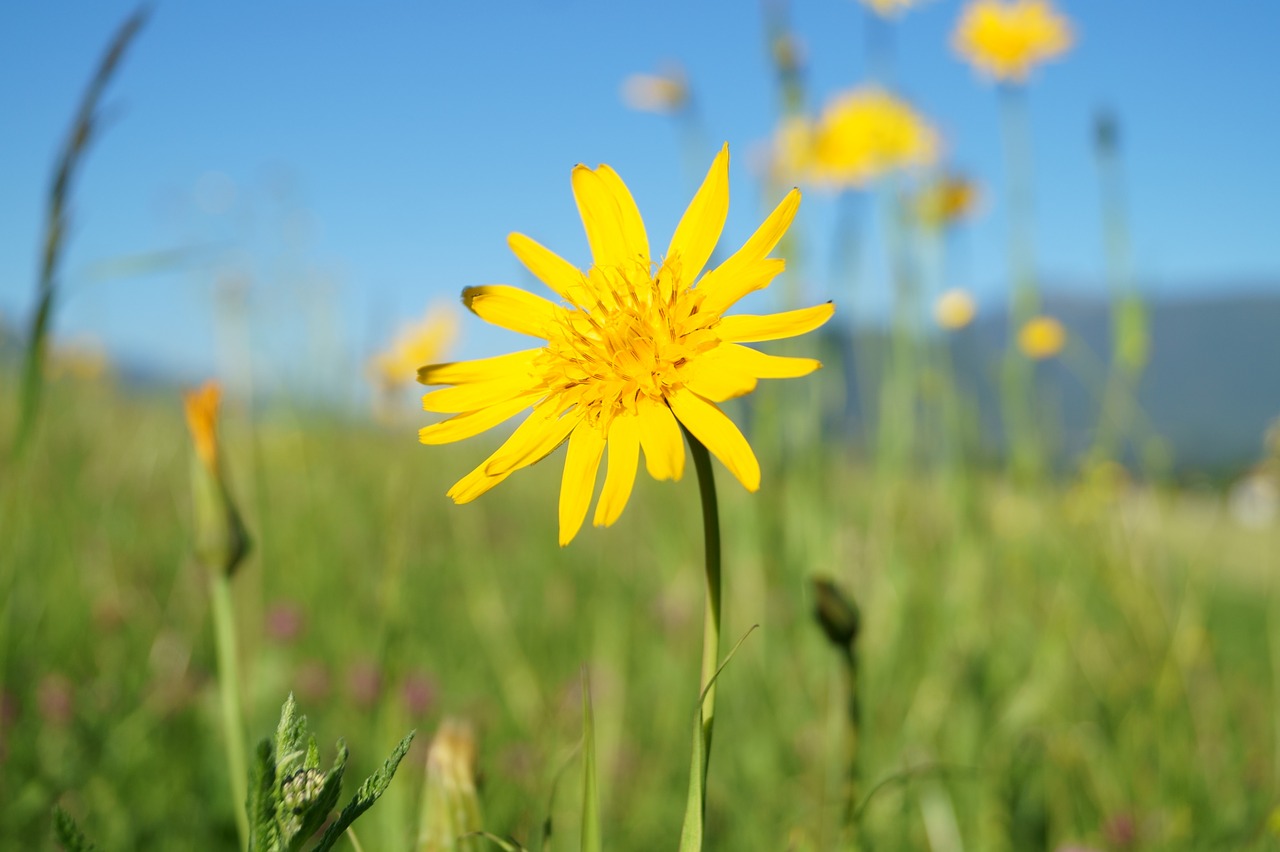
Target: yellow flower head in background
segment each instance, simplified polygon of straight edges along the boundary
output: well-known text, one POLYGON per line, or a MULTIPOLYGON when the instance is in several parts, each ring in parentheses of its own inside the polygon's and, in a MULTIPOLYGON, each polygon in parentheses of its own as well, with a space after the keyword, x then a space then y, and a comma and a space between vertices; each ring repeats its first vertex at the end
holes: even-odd
POLYGON ((197 389, 184 394, 184 409, 189 431, 199 459, 206 469, 216 475, 218 463, 217 419, 221 396, 221 389, 217 382, 210 380, 197 389))
POLYGON ((655 75, 645 74, 632 74, 623 81, 621 92, 622 99, 629 108, 639 111, 667 114, 680 112, 689 103, 690 93, 687 77, 682 66, 673 63, 662 69, 661 73, 655 75))
POLYGON ((419 368, 426 364, 440 360, 449 347, 456 341, 458 335, 459 319, 453 306, 437 306, 430 308, 422 319, 402 329, 385 352, 375 355, 371 362, 371 371, 377 381, 383 388, 392 389, 408 383, 416 378, 419 368))
POLYGON ((817 121, 794 117, 783 122, 775 138, 775 167, 780 176, 832 189, 862 187, 892 171, 930 165, 936 161, 939 145, 937 134, 930 125, 907 104, 877 87, 865 87, 839 95, 829 103, 817 121))
POLYGON ((642 218, 627 187, 609 166, 573 168, 572 186, 594 261, 584 272, 526 236, 513 232, 507 243, 526 267, 568 304, 558 304, 505 284, 464 289, 463 302, 478 316, 495 325, 544 340, 546 345, 492 358, 423 367, 419 382, 454 386, 424 395, 424 410, 457 415, 420 431, 421 442, 440 445, 477 435, 532 406, 532 412, 488 459, 454 485, 448 494, 457 504, 473 500, 519 469, 539 461, 568 440, 559 501, 560 545, 572 541, 585 519, 606 447, 609 464, 593 522, 610 526, 620 516, 632 490, 642 448, 648 473, 658 480, 682 478, 685 456, 680 426, 685 427, 752 492, 760 485, 760 466, 742 433, 715 404, 750 392, 761 378, 802 377, 821 366, 816 359, 770 356, 741 344, 796 336, 817 329, 833 315, 832 303, 766 316, 723 314, 743 296, 767 286, 784 268, 784 260, 767 257, 791 224, 801 196, 793 189, 744 245, 717 267, 702 274, 723 230, 728 208, 728 145, 720 151, 660 259, 653 257, 642 218))
POLYGON ((914 195, 912 206, 916 219, 925 226, 937 230, 949 226, 969 216, 976 209, 980 196, 977 185, 959 174, 947 174, 932 180, 914 195))
POLYGON ((953 37, 953 46, 971 64, 1000 81, 1023 82, 1035 65, 1058 56, 1070 48, 1073 42, 1073 35, 1069 22, 1056 12, 1048 0, 974 0, 964 11, 953 37))
POLYGON ((949 330, 957 330, 965 327, 970 324, 976 315, 976 304, 974 299, 968 291, 961 288, 953 288, 942 293, 935 302, 934 309, 935 320, 940 327, 949 330))
POLYGON ((1066 331, 1062 324, 1054 318, 1047 316, 1038 316, 1026 322, 1019 331, 1017 340, 1019 348, 1026 356, 1035 360, 1041 360, 1053 357, 1061 352, 1066 342, 1066 331))
POLYGON ((873 10, 882 17, 892 17, 921 1, 919 0, 861 0, 862 3, 873 10))

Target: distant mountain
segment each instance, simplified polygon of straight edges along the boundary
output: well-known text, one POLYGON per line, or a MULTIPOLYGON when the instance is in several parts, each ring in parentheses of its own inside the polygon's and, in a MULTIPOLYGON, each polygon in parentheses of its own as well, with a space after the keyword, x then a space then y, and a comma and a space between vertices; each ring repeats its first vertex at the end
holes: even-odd
MULTIPOLYGON (((1166 298, 1149 302, 1150 361, 1138 388, 1137 400, 1151 431, 1166 440, 1178 469, 1228 470, 1257 461, 1267 425, 1280 416, 1280 287, 1274 282, 1268 286, 1239 287, 1209 295, 1166 298)), ((1046 294, 1044 312, 1059 319, 1086 357, 1045 361, 1037 368, 1042 397, 1053 409, 1062 434, 1054 436, 1065 458, 1075 458, 1092 444, 1098 419, 1100 386, 1111 358, 1111 307, 1105 299, 1072 296, 1062 287, 1046 294)), ((998 377, 1009 334, 1007 316, 990 309, 969 327, 948 337, 958 383, 979 402, 985 446, 997 453, 1002 443, 999 424, 998 377)), ((856 351, 875 362, 885 358, 887 338, 883 331, 859 331, 856 351)), ((856 429, 863 417, 855 404, 848 409, 856 429)), ((849 399, 858 400, 856 379, 851 377, 849 399)))

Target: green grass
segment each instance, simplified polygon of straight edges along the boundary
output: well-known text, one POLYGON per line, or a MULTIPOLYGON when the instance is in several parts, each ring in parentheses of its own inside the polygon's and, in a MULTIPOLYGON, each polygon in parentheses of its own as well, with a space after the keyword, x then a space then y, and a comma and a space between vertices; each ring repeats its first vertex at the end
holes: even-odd
MULTIPOLYGON (((1274 578, 1280 533, 1235 528, 1213 494, 1070 483, 1016 491, 996 476, 969 472, 966 503, 951 483, 925 473, 891 479, 829 445, 789 451, 755 440, 766 471, 762 493, 749 496, 718 468, 724 542, 724 649, 758 624, 720 679, 706 825, 708 849, 835 850, 843 811, 843 668, 812 619, 811 576, 832 575, 861 606, 862 791, 877 790, 860 814, 865 849, 1050 849, 1072 842, 1101 848, 1265 848, 1268 816, 1280 801, 1280 662, 1268 637, 1280 629, 1274 578), (1132 847, 1119 844, 1125 822, 1136 836, 1132 847)), ((387 794, 358 827, 364 849, 410 849, 430 734, 446 714, 476 722, 485 829, 536 846, 555 777, 582 737, 581 667, 590 671, 604 849, 675 849, 684 812, 702 633, 702 531, 692 470, 676 485, 640 478, 632 504, 614 529, 585 529, 568 549, 556 546, 557 455, 468 506, 454 507, 443 492, 498 442, 496 435, 441 449, 417 446, 412 422, 397 430, 288 407, 246 418, 233 399, 224 414, 223 452, 256 547, 235 582, 250 740, 270 734, 283 698, 292 689, 326 747, 341 734, 352 748, 352 778, 370 774, 409 727, 421 733, 387 794), (271 637, 266 619, 282 603, 303 614, 303 630, 289 641, 271 637), (435 695, 427 708, 410 708, 404 685, 428 680, 435 695), (372 695, 351 686, 360 669, 378 674, 372 695)), ((8 713, 0 725, 0 848, 53 848, 51 807, 60 801, 102 849, 234 849, 236 835, 222 751, 207 584, 190 557, 188 446, 179 398, 56 382, 26 459, 0 467, 0 672, 8 713)), ((582 798, 577 764, 563 775, 553 808, 556 849, 576 848, 582 798)))

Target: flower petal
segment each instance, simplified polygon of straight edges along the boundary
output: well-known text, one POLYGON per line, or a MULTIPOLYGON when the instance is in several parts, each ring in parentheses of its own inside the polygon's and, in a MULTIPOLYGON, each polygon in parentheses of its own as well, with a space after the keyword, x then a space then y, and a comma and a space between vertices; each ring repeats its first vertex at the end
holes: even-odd
POLYGON ((757 377, 735 360, 727 346, 735 344, 726 344, 699 355, 687 369, 685 386, 700 396, 715 402, 720 402, 750 393, 756 387, 757 377))
POLYGON ((593 521, 594 526, 610 526, 619 518, 628 501, 633 488, 638 467, 640 446, 639 422, 635 416, 624 414, 615 417, 608 430, 608 463, 606 477, 599 499, 593 521))
POLYGON ((738 369, 757 378, 774 379, 803 377, 822 367, 821 361, 811 358, 776 356, 763 353, 751 348, 737 344, 728 343, 720 346, 712 353, 721 353, 725 363, 732 369, 738 369))
POLYGON ((639 439, 644 452, 648 473, 656 480, 681 479, 685 460, 683 439, 678 423, 667 405, 646 399, 642 400, 637 409, 639 421, 639 439))
POLYGON ((785 261, 781 259, 764 259, 752 264, 737 267, 724 274, 725 264, 708 273, 698 285, 698 289, 706 293, 699 309, 710 317, 717 317, 747 294, 767 287, 777 275, 785 269, 785 261))
POLYGON ((536 463, 556 449, 566 438, 583 417, 582 411, 576 408, 559 416, 560 402, 557 400, 540 411, 535 410, 502 447, 492 455, 485 465, 485 471, 488 475, 495 476, 536 463))
POLYGON ((485 381, 470 383, 429 392, 423 396, 423 410, 430 412, 443 412, 452 413, 473 411, 499 404, 517 396, 525 396, 537 382, 526 372, 514 371, 506 375, 485 381))
POLYGON ((763 316, 751 315, 738 315, 723 317, 714 332, 721 340, 729 342, 756 342, 793 337, 813 330, 824 324, 834 314, 834 303, 829 302, 812 307, 763 316))
POLYGON ((529 349, 494 357, 465 361, 427 365, 418 369, 418 382, 425 385, 453 385, 491 380, 506 375, 511 372, 523 370, 531 366, 536 355, 540 353, 542 349, 529 349))
POLYGON ((760 467, 751 447, 736 426, 719 408, 687 389, 682 389, 668 396, 668 403, 677 418, 705 447, 729 469, 748 491, 757 491, 760 484, 760 467))
POLYGON ((495 474, 486 470, 493 460, 511 451, 512 447, 524 447, 544 425, 549 415, 554 413, 562 403, 557 399, 548 399, 538 403, 530 414, 487 459, 455 484, 446 494, 458 504, 470 502, 500 483, 521 466, 517 465, 495 474))
POLYGON ((580 422, 569 437, 568 448, 562 479, 559 502, 559 542, 562 547, 567 545, 577 534, 586 516, 593 493, 605 440, 604 434, 599 428, 580 422))
POLYGON ((424 444, 435 445, 453 442, 468 438, 487 430, 503 422, 531 405, 541 391, 535 391, 511 399, 505 402, 475 411, 466 412, 419 430, 419 441, 424 444))
POLYGON ((781 240, 793 221, 799 206, 801 195, 798 189, 792 189, 776 207, 743 246, 715 269, 709 273, 703 286, 708 286, 713 276, 730 279, 742 273, 743 269, 765 259, 781 240))
POLYGON ((603 269, 630 268, 631 259, 624 232, 623 216, 612 189, 600 175, 584 165, 579 164, 572 171, 572 184, 574 195, 592 253, 594 265, 603 269))
POLYGON ((463 300, 466 307, 488 322, 506 329, 544 339, 548 337, 548 327, 554 325, 564 309, 541 297, 521 289, 507 285, 486 285, 464 288, 463 300))
POLYGON ((706 177, 682 217, 674 233, 666 255, 666 262, 679 261, 681 282, 685 288, 692 285, 712 254, 722 232, 727 214, 729 202, 728 173, 729 156, 727 142, 715 159, 706 177))
POLYGON ((596 169, 596 173, 610 190, 618 207, 623 237, 626 246, 628 259, 637 263, 647 272, 651 258, 648 238, 641 214, 629 190, 623 181, 611 167, 602 164, 596 169))
POLYGON ((527 236, 513 231, 507 238, 508 246, 525 267, 537 278, 549 287, 553 292, 572 303, 581 304, 579 300, 584 285, 582 272, 571 263, 527 236))

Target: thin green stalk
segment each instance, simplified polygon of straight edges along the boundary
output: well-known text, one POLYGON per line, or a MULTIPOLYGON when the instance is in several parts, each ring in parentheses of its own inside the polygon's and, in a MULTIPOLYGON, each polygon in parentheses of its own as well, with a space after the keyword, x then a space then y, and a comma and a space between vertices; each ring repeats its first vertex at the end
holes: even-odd
POLYGON ((222 710, 227 764, 234 809, 241 848, 248 848, 249 828, 245 806, 247 798, 247 780, 246 743, 240 696, 240 683, 234 619, 234 608, 228 575, 220 572, 210 572, 211 597, 218 664, 218 678, 222 710))
POLYGON ((1001 115, 1008 190, 1010 269, 1012 284, 1009 324, 1009 346, 1002 374, 1002 397, 1006 433, 1005 438, 1014 474, 1024 481, 1037 479, 1042 471, 1043 461, 1034 418, 1034 363, 1017 349, 1017 333, 1040 309, 1040 296, 1035 278, 1032 220, 1033 201, 1032 178, 1033 172, 1025 93, 1021 86, 1004 86, 1001 91, 1001 115))
POLYGON ((704 531, 706 596, 701 678, 701 687, 705 694, 701 709, 703 735, 702 774, 704 783, 703 806, 705 812, 705 781, 712 743, 715 702, 715 687, 713 680, 719 664, 719 650, 721 630, 721 544, 718 517, 718 504, 710 456, 704 445, 685 428, 684 433, 689 446, 697 474, 702 510, 704 531))

